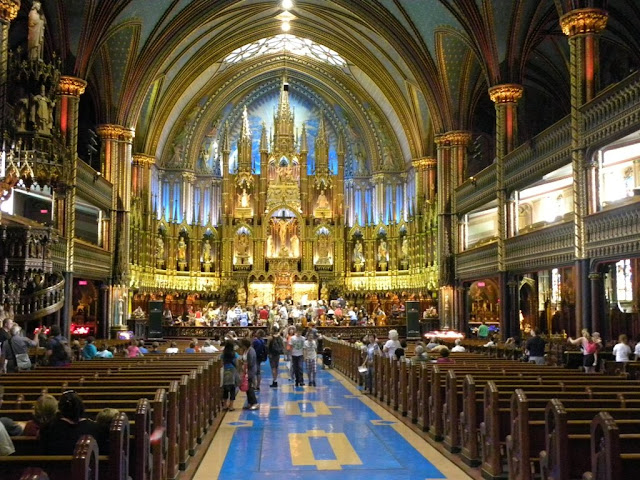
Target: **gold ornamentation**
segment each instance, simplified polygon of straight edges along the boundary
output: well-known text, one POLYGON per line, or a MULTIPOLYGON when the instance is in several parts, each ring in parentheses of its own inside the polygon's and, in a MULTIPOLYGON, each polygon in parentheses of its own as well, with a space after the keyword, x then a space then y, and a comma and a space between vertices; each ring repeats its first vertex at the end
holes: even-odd
POLYGON ((132 141, 136 132, 132 129, 113 124, 104 124, 97 127, 96 131, 99 136, 103 139, 132 141))
POLYGON ((472 136, 470 132, 462 131, 452 131, 445 134, 449 141, 451 145, 463 146, 467 145, 471 142, 472 136))
POLYGON ((491 100, 496 104, 509 103, 517 103, 522 98, 523 92, 523 86, 516 84, 502 84, 489 88, 488 92, 491 100))
POLYGON ((61 76, 58 84, 58 88, 57 93, 61 95, 71 96, 78 97, 84 93, 87 85, 87 82, 84 80, 76 77, 68 76, 61 76))
POLYGON ((0 0, 0 19, 4 21, 9 22, 13 21, 16 17, 19 11, 20 7, 20 0, 0 0))
POLYGON ((570 36, 589 34, 596 34, 602 32, 606 27, 608 19, 608 12, 595 8, 586 8, 584 9, 576 9, 569 12, 560 18, 560 23, 562 30, 565 35, 570 36))
POLYGON ((437 160, 435 158, 429 157, 424 157, 422 158, 413 160, 412 162, 412 166, 416 169, 422 169, 427 168, 431 166, 435 166, 437 164, 437 160))
POLYGON ((156 159, 154 156, 146 154, 134 154, 132 157, 133 163, 142 166, 150 166, 155 164, 156 163, 156 159))

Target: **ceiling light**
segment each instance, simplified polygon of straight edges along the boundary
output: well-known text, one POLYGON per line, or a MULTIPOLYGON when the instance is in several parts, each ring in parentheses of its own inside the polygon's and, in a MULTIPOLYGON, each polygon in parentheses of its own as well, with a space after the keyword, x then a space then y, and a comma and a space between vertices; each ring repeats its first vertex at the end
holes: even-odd
POLYGON ((286 21, 282 23, 281 27, 282 31, 287 32, 290 30, 290 23, 287 21, 286 21))
POLYGON ((292 0, 283 0, 282 3, 282 8, 286 10, 293 8, 294 5, 292 0))

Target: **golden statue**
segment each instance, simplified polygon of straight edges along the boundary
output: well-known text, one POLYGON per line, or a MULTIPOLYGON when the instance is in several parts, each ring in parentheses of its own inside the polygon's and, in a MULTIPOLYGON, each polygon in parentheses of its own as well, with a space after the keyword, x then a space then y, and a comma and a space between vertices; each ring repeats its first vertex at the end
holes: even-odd
POLYGON ((180 237, 180 239, 178 243, 178 261, 183 262, 187 261, 186 260, 186 256, 187 246, 185 242, 183 237, 180 237))

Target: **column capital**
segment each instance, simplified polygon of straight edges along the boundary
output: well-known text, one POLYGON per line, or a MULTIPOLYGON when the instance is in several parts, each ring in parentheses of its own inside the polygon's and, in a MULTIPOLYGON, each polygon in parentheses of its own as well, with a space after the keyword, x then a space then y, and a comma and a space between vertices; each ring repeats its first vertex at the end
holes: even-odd
POLYGON ((472 138, 472 134, 467 131, 451 131, 446 133, 446 137, 447 137, 451 145, 458 146, 466 146, 471 142, 472 138))
POLYGON ((102 139, 113 140, 117 140, 132 141, 135 135, 135 131, 132 129, 124 127, 119 125, 111 124, 102 124, 97 127, 96 132, 102 139))
POLYGON ((512 103, 517 103, 522 98, 523 92, 523 86, 518 84, 499 84, 501 85, 496 85, 488 89, 489 96, 492 101, 497 104, 512 103))
POLYGON ((11 22, 16 18, 20 8, 21 3, 20 0, 0 0, 0 21, 11 22))
POLYGON ((137 164, 143 166, 150 166, 155 164, 156 162, 156 158, 152 155, 144 154, 138 153, 140 154, 134 154, 132 157, 133 164, 137 164))
POLYGON ((430 166, 435 166, 437 162, 438 161, 434 158, 430 157, 423 157, 421 158, 412 160, 412 166, 417 170, 422 170, 427 168, 430 166))
POLYGON ((576 9, 571 11, 560 17, 560 23, 563 33, 570 37, 577 35, 594 34, 602 32, 606 27, 608 19, 608 14, 605 10, 594 8, 585 8, 583 9, 576 9))
POLYGON ((57 94, 69 96, 78 97, 84 93, 87 85, 87 82, 83 79, 71 76, 61 76, 59 82, 57 90, 57 94))
POLYGON ((602 274, 598 272, 591 272, 590 274, 589 272, 588 278, 592 281, 597 281, 602 280, 602 274))

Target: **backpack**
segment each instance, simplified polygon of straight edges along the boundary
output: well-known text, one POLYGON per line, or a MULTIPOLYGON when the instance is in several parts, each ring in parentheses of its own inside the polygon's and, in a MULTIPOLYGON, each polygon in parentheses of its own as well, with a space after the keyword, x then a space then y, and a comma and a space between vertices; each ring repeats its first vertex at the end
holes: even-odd
POLYGON ((281 336, 276 336, 271 339, 271 340, 269 344, 269 353, 272 355, 282 355, 284 352, 284 345, 283 340, 281 336))
POLYGON ((72 352, 70 346, 66 340, 61 341, 54 338, 52 348, 52 359, 57 362, 70 362, 72 358, 72 352))
POLYGON ((256 351, 256 357, 258 362, 263 362, 267 360, 267 349, 265 343, 266 342, 262 339, 256 338, 253 343, 254 350, 256 351))
POLYGON ((585 353, 588 355, 592 355, 597 353, 598 348, 598 344, 595 342, 588 342, 585 348, 585 353))

